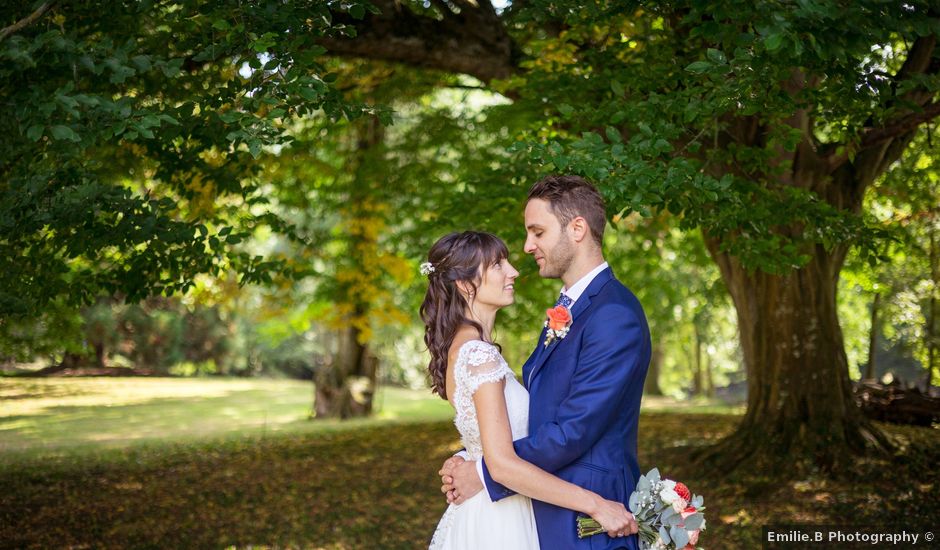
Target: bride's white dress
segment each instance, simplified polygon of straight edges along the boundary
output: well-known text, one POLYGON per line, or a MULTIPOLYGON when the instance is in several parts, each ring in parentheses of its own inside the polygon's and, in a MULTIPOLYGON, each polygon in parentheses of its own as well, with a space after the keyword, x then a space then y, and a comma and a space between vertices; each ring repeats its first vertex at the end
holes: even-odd
MULTIPOLYGON (((517 494, 492 503, 485 489, 460 505, 449 505, 438 525, 430 544, 430 550, 537 550, 539 545, 534 516, 530 498, 517 494)), ((453 402, 456 412, 454 422, 461 436, 462 442, 471 460, 482 460, 483 452, 477 416, 472 396, 481 384, 505 379, 505 397, 513 440, 527 436, 528 410, 528 392, 519 382, 495 346, 479 340, 472 340, 463 344, 459 350, 454 367, 455 384, 453 402)))

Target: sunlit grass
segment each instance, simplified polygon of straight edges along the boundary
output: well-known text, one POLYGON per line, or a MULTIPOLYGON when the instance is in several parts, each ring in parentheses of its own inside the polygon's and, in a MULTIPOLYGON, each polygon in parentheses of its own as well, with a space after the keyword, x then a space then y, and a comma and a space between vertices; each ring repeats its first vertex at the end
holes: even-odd
POLYGON ((314 386, 309 382, 289 380, 169 378, 137 378, 25 379, 0 379, 0 455, 41 455, 46 452, 77 451, 163 441, 182 443, 219 438, 260 437, 276 434, 299 434, 402 421, 432 421, 448 419, 453 414, 448 404, 427 392, 389 387, 380 388, 376 401, 376 414, 370 418, 344 422, 331 420, 310 421, 314 386))
MULTIPOLYGON (((0 378, 0 459, 34 460, 46 457, 78 454, 143 445, 200 443, 220 439, 257 438, 336 431, 390 423, 449 420, 454 414, 449 404, 427 391, 382 386, 376 396, 374 416, 364 419, 310 421, 314 385, 305 381, 259 379, 110 377, 106 378, 56 378, 44 379, 0 378)), ((643 411, 654 413, 680 410, 684 412, 732 414, 741 410, 715 401, 679 401, 670 398, 644 397, 643 411)))
POLYGON ((671 397, 653 396, 643 396, 642 401, 642 411, 647 412, 676 412, 700 414, 723 414, 740 415, 745 413, 746 404, 731 405, 717 399, 697 398, 685 400, 679 400, 671 397))

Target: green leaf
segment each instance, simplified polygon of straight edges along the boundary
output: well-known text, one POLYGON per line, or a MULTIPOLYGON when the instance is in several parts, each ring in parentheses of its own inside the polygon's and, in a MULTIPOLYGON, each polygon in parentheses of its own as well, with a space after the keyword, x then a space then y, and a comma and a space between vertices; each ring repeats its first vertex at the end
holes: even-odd
POLYGON ((218 115, 221 120, 227 124, 231 124, 238 121, 243 117, 242 113, 235 111, 227 111, 218 115))
POLYGON ((712 66, 711 62, 705 61, 697 61, 692 63, 685 67, 685 70, 693 73, 700 74, 707 72, 712 66))
POLYGON ((361 4, 353 4, 349 9, 349 14, 354 18, 358 20, 362 20, 365 15, 365 7, 361 4))
POLYGON ((785 38, 782 34, 776 33, 768 36, 764 41, 765 47, 769 52, 773 52, 781 48, 783 44, 785 38))
POLYGON ((152 68, 150 57, 145 55, 137 55, 132 58, 131 61, 139 71, 148 71, 152 68))
POLYGON ((74 142, 80 142, 81 140, 80 136, 73 130, 69 127, 64 125, 56 125, 51 128, 52 137, 57 140, 66 140, 74 142))
POLYGON ((184 62, 184 58, 178 58, 176 59, 172 59, 168 61, 163 65, 162 70, 163 74, 168 78, 172 78, 178 75, 181 71, 182 66, 184 62))
POLYGON ((725 54, 719 50, 711 48, 707 48, 707 55, 708 59, 717 64, 725 64, 727 61, 725 54))
POLYGON ((253 158, 257 159, 260 156, 262 148, 262 142, 258 139, 248 139, 248 145, 249 151, 253 158))
POLYGON ((614 94, 619 97, 623 97, 625 92, 623 86, 616 80, 611 80, 610 87, 614 94))
POLYGON ((41 138, 43 134, 44 126, 40 125, 34 125, 29 127, 26 133, 27 138, 33 141, 37 141, 41 138))
POLYGON ((619 143, 622 141, 622 137, 619 131, 615 128, 609 125, 606 129, 606 134, 609 140, 614 143, 619 143))

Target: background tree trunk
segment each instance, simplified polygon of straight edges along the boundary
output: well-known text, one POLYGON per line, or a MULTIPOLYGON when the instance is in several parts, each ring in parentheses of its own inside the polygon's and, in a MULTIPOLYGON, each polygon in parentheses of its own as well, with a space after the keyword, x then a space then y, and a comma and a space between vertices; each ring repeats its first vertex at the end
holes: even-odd
POLYGON ((315 413, 317 419, 334 418, 344 418, 367 416, 372 414, 377 372, 378 359, 373 355, 368 346, 360 341, 360 331, 352 326, 339 331, 337 349, 332 363, 325 368, 319 369, 315 381, 315 413))
POLYGON ((880 293, 876 293, 873 300, 871 308, 871 322, 868 357, 868 361, 864 378, 867 379, 874 379, 876 371, 875 368, 876 361, 877 339, 879 327, 878 326, 878 315, 880 303, 880 293))
POLYGON ((644 391, 645 395, 662 396, 663 393, 659 383, 659 378, 663 357, 662 345, 658 340, 654 340, 651 356, 651 360, 645 382, 644 391))
POLYGON ((704 380, 704 376, 702 360, 702 344, 701 331, 697 323, 694 323, 694 352, 693 389, 692 394, 699 397, 705 393, 704 380))
POLYGON ((706 391, 706 396, 709 398, 714 398, 715 394, 715 390, 713 377, 711 356, 706 353, 704 364, 705 377, 706 391))
POLYGON ((355 176, 349 187, 346 203, 342 210, 346 225, 344 234, 348 235, 346 263, 342 268, 346 272, 338 277, 339 287, 336 298, 339 306, 351 310, 338 320, 336 352, 331 363, 318 371, 314 379, 316 386, 314 409, 317 418, 343 418, 367 416, 372 413, 377 381, 378 359, 368 346, 370 323, 370 300, 376 280, 376 258, 382 226, 380 206, 376 204, 370 192, 381 184, 374 169, 375 159, 384 138, 384 130, 377 117, 372 116, 359 122, 357 139, 354 154, 356 159, 355 176))
POLYGON ((925 389, 928 394, 933 383, 933 374, 936 366, 935 357, 937 351, 938 343, 936 315, 937 315, 937 296, 938 292, 937 287, 940 282, 940 261, 938 261, 938 246, 935 229, 935 224, 930 227, 930 267, 933 286, 930 301, 929 299, 928 322, 926 331, 928 360, 925 389))

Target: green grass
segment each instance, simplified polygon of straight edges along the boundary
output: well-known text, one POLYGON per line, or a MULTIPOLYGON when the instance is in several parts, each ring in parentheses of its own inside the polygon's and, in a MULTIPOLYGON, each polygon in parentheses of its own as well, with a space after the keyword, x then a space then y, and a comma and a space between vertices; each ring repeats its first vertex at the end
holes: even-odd
MULTIPOLYGON (((97 378, 0 378, 0 461, 15 459, 38 459, 51 454, 93 452, 141 444, 184 443, 222 438, 263 437, 279 434, 301 434, 382 424, 393 421, 405 422, 447 420, 453 416, 450 406, 427 391, 381 387, 377 395, 375 416, 344 422, 332 420, 311 422, 309 418, 312 404, 313 386, 310 382, 287 380, 193 378, 97 378)), ((742 409, 704 400, 681 402, 668 398, 646 397, 643 401, 644 411, 657 412, 679 410, 689 413, 737 414, 742 409)))
MULTIPOLYGON (((379 393, 381 410, 376 418, 344 423, 307 421, 312 385, 287 381, 126 379, 0 380, 0 443, 0 548, 203 548, 408 549, 425 547, 445 507, 438 489, 437 468, 460 446, 448 404, 427 393, 385 388, 379 393)), ((881 425, 900 444, 896 457, 859 459, 851 471, 834 478, 815 476, 793 479, 786 471, 724 472, 711 470, 689 459, 693 452, 733 431, 740 410, 706 402, 680 403, 666 399, 647 399, 640 423, 640 465, 645 471, 656 465, 667 476, 679 478, 706 499, 708 528, 700 542, 707 549, 742 550, 760 548, 761 527, 768 524, 816 524, 921 528, 935 525, 940 509, 935 495, 940 486, 940 430, 881 425)))
POLYGON ((58 453, 78 454, 142 444, 176 443, 181 444, 223 438, 266 437, 281 433, 301 434, 394 422, 445 420, 453 415, 449 405, 428 392, 382 386, 377 394, 376 413, 372 418, 343 422, 332 420, 311 422, 309 418, 312 404, 313 386, 310 382, 287 380, 171 378, 137 378, 62 378, 42 379, 0 378, 0 460, 35 459, 58 453))

